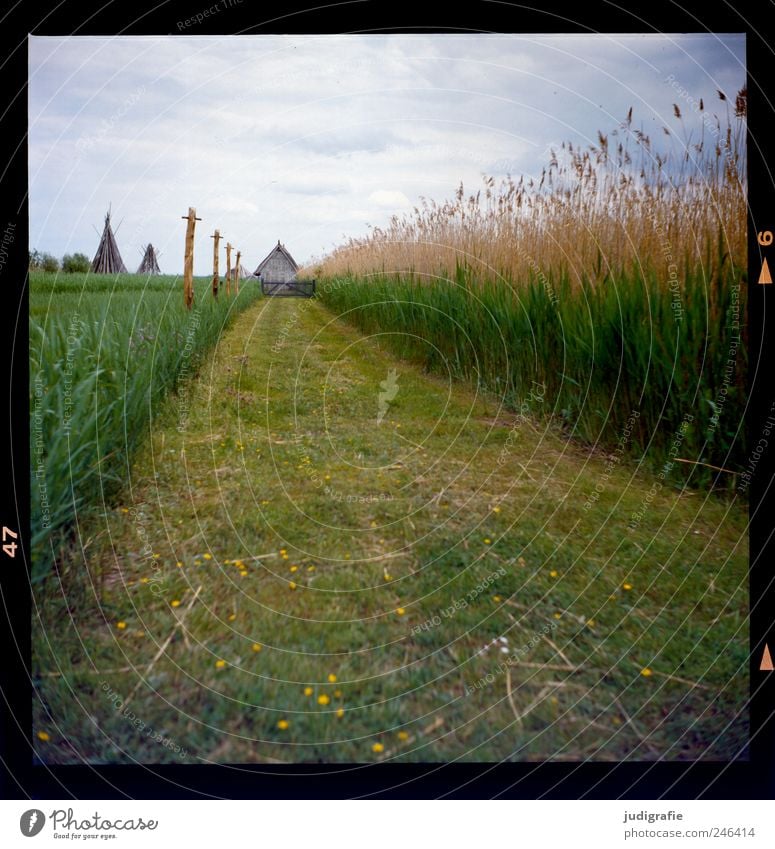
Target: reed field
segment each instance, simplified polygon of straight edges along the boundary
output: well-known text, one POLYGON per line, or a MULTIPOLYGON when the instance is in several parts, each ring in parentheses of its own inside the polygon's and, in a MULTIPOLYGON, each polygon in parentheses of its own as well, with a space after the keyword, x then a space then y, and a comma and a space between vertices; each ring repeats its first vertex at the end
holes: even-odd
POLYGON ((564 142, 536 178, 485 179, 483 189, 467 197, 462 184, 450 201, 425 201, 410 214, 336 249, 315 267, 323 303, 365 332, 376 333, 393 352, 499 392, 513 409, 528 403, 537 385, 543 390, 541 410, 531 403, 531 414, 552 415, 573 435, 593 445, 619 446, 622 452, 662 467, 668 477, 732 491, 745 454, 743 420, 746 372, 746 193, 745 120, 747 95, 743 88, 733 102, 718 91, 713 115, 701 100, 702 129, 698 135, 687 132, 679 105, 673 107, 673 123, 653 139, 634 126, 632 109, 620 125, 584 149, 564 142), (636 427, 624 429, 635 413, 636 427))
MULTIPOLYGON (((30 307, 31 535, 33 550, 33 578, 41 578, 50 572, 58 536, 86 509, 97 509, 122 489, 134 451, 149 435, 158 402, 194 372, 204 353, 214 345, 229 320, 253 301, 260 290, 254 281, 242 281, 239 296, 212 298, 209 278, 195 280, 196 298, 192 311, 184 310, 180 281, 170 276, 55 274, 36 272, 30 274, 30 307)), ((182 394, 178 412, 185 417, 185 398, 182 394)))

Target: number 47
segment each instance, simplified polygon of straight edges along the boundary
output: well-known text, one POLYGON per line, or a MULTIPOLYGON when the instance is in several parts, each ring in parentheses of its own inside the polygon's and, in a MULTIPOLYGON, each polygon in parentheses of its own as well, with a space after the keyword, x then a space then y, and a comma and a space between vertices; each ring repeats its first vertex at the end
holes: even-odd
POLYGON ((7 527, 3 526, 2 531, 3 552, 10 558, 15 558, 16 549, 18 547, 16 542, 6 542, 9 537, 14 540, 18 539, 18 534, 7 527))

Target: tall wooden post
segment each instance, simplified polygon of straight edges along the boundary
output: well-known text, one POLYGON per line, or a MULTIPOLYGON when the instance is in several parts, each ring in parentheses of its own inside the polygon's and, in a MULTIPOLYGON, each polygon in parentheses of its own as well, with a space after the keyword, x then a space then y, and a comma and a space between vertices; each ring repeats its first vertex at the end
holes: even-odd
POLYGON ((218 229, 216 229, 211 237, 214 241, 213 268, 213 272, 212 287, 213 297, 217 297, 220 284, 219 271, 219 242, 221 237, 218 229))
POLYGON ((226 287, 227 295, 230 295, 231 291, 230 287, 231 283, 231 252, 232 248, 231 244, 227 242, 226 248, 227 260, 226 283, 226 287))
POLYGON ((186 307, 190 310, 193 304, 194 299, 193 280, 193 263, 194 243, 195 221, 202 219, 196 217, 196 213, 195 208, 189 208, 188 215, 180 217, 188 220, 185 241, 184 276, 184 302, 186 307))
POLYGON ((240 267, 241 252, 238 249, 236 256, 235 271, 235 286, 236 294, 239 294, 240 267))

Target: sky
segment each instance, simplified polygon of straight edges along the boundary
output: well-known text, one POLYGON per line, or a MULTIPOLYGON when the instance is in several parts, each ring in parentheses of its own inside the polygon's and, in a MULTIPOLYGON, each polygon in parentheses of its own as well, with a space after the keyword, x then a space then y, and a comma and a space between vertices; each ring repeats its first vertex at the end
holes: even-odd
POLYGON ((345 242, 412 210, 424 198, 442 201, 453 196, 461 180, 467 192, 480 189, 483 176, 536 175, 548 161, 549 149, 565 140, 587 145, 616 127, 633 107, 633 125, 654 137, 662 126, 674 127, 673 103, 680 105, 688 131, 701 124, 691 105, 704 98, 706 109, 719 109, 718 88, 732 99, 745 82, 745 40, 743 35, 420 35, 72 37, 29 37, 29 148, 30 248, 61 255, 78 251, 93 257, 108 206, 125 265, 133 272, 142 259, 141 246, 153 242, 165 273, 182 273, 187 208, 197 210, 195 274, 211 273, 213 229, 243 252, 242 264, 251 272, 280 239, 301 265, 345 242))

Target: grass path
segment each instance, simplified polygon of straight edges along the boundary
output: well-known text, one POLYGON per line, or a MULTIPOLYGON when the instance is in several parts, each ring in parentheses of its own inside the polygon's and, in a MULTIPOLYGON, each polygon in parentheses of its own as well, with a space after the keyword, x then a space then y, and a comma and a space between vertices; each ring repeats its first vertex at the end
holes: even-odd
POLYGON ((496 399, 423 373, 340 322, 315 302, 279 299, 260 302, 237 318, 189 391, 157 412, 147 447, 135 464, 123 503, 80 527, 82 548, 63 566, 61 588, 50 583, 39 599, 34 658, 38 696, 35 721, 37 754, 47 762, 202 761, 249 762, 435 760, 728 758, 739 753, 748 731, 740 712, 747 692, 747 520, 741 507, 665 487, 655 492, 654 478, 565 441, 530 418, 504 412, 496 399), (380 393, 393 396, 379 422, 380 393))

